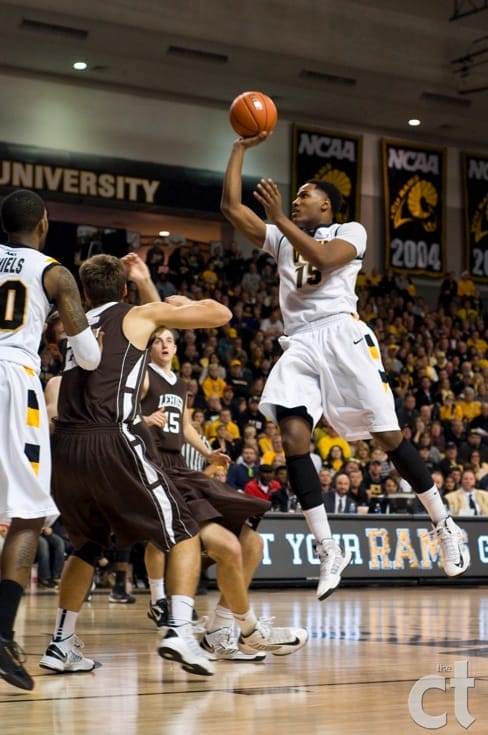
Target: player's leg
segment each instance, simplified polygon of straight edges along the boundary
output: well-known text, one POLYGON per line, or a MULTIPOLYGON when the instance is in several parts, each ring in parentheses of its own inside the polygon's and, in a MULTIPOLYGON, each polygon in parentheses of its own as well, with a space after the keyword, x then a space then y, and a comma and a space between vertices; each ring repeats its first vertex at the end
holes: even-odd
POLYGON ((40 531, 45 518, 29 519, 14 518, 11 522, 5 540, 0 561, 0 676, 9 683, 22 689, 31 690, 35 684, 23 665, 25 656, 14 640, 14 625, 24 588, 30 576, 32 566, 36 553, 40 531))
POLYGON ((194 635, 192 627, 192 621, 194 605, 194 599, 200 575, 201 565, 199 535, 177 542, 171 549, 168 555, 168 567, 166 575, 167 589, 171 601, 169 627, 158 648, 158 652, 162 657, 180 663, 183 669, 191 673, 203 675, 211 675, 215 673, 215 666, 200 647, 194 635))
POLYGON ((310 441, 312 426, 312 419, 303 406, 289 409, 277 405, 276 412, 282 436, 290 486, 300 502, 307 524, 315 539, 316 551, 320 561, 319 581, 316 594, 319 600, 324 600, 339 586, 342 573, 351 560, 351 552, 344 552, 332 537, 332 533, 322 498, 322 491, 318 474, 310 456, 310 441))
POLYGON ((0 571, 0 676, 9 683, 22 689, 31 690, 35 684, 23 665, 25 658, 23 652, 14 640, 13 630, 24 587, 29 579, 38 544, 39 535, 46 516, 58 512, 50 494, 51 456, 47 415, 40 382, 36 372, 4 360, 0 365, 0 439, 3 449, 0 454, 0 510, 11 518, 2 553, 0 571))
POLYGON ((58 673, 90 671, 96 666, 96 662, 83 656, 82 652, 83 644, 76 634, 76 627, 78 616, 91 585, 96 561, 102 551, 98 545, 89 542, 74 552, 66 561, 60 583, 58 603, 53 636, 39 665, 43 668, 51 670, 58 673))
POLYGON ((121 604, 131 604, 135 602, 135 597, 131 595, 127 592, 127 576, 129 568, 129 563, 131 547, 116 550, 115 569, 115 582, 109 597, 109 602, 121 604))
POLYGON ((270 622, 259 620, 250 604, 247 590, 249 582, 244 572, 242 547, 237 536, 219 524, 209 523, 201 529, 200 534, 206 553, 217 563, 217 582, 226 606, 217 610, 209 624, 209 629, 202 642, 205 649, 215 653, 217 658, 238 660, 263 660, 258 652, 270 652, 276 655, 285 655, 298 651, 305 643, 308 638, 306 630, 291 628, 273 628, 270 622), (238 645, 243 654, 247 654, 246 659, 234 653, 236 646, 232 630, 233 619, 241 630, 238 645))
POLYGON ((379 443, 388 454, 389 458, 399 473, 412 487, 434 524, 436 534, 443 552, 444 571, 449 576, 457 576, 464 573, 470 566, 470 551, 464 540, 462 530, 449 515, 430 473, 415 447, 403 437, 402 433, 399 431, 381 432, 373 434, 379 443))
POLYGON ((166 632, 169 624, 169 610, 165 587, 165 568, 166 554, 149 541, 146 545, 144 553, 144 560, 150 588, 150 600, 147 615, 156 625, 159 631, 163 636, 166 632))

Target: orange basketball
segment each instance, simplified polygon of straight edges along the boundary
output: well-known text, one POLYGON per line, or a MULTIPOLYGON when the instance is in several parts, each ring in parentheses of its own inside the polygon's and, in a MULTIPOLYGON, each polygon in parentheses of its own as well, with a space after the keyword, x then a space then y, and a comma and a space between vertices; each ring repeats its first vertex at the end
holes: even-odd
POLYGON ((255 91, 248 91, 241 94, 235 98, 230 107, 229 115, 231 125, 237 134, 243 137, 251 137, 256 135, 263 131, 271 132, 274 128, 277 122, 278 116, 277 109, 272 99, 263 93, 255 91))

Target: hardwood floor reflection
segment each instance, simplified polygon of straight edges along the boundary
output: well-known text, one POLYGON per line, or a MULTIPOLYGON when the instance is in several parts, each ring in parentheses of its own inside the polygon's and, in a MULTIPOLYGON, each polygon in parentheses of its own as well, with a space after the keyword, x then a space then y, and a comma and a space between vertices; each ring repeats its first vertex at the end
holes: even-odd
MULTIPOLYGON (((277 624, 307 627, 311 639, 298 654, 285 657, 268 656, 264 664, 218 662, 216 676, 205 678, 185 674, 177 665, 162 660, 156 653, 157 635, 146 615, 148 594, 138 593, 136 604, 128 606, 109 604, 107 592, 97 592, 80 615, 78 633, 85 643, 86 654, 103 665, 92 673, 56 675, 37 667, 51 633, 57 599, 53 592, 29 592, 23 600, 15 636, 27 652, 28 668, 37 683, 32 693, 24 693, 0 680, 1 730, 7 735, 201 735, 239 731, 240 735, 299 735, 370 735, 424 733, 432 730, 433 717, 447 719, 441 734, 465 732, 467 715, 473 718, 469 733, 488 733, 488 587, 468 588, 454 583, 440 587, 374 588, 342 588, 324 603, 316 602, 313 589, 252 590, 253 603, 259 615, 275 616, 277 624), (415 700, 416 682, 423 677, 438 677, 424 682, 425 694, 415 700), (464 668, 473 686, 457 681, 464 668)), ((205 615, 217 599, 215 590, 196 599, 198 612, 205 615)))

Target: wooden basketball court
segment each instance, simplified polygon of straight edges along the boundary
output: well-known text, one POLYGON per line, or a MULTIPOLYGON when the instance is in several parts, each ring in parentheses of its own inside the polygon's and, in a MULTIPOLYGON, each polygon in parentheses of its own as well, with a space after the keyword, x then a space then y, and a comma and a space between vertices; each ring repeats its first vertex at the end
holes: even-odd
MULTIPOLYGON (((57 601, 56 593, 31 591, 24 596, 15 635, 27 653, 28 668, 35 680, 35 691, 26 694, 0 680, 0 728, 4 735, 207 735, 236 732, 242 735, 370 735, 424 733, 438 729, 442 733, 488 733, 488 587, 467 587, 454 583, 437 587, 345 587, 321 604, 315 601, 314 589, 252 590, 253 603, 259 615, 275 616, 278 624, 307 627, 310 642, 297 654, 285 657, 268 656, 262 664, 218 662, 216 675, 208 678, 186 674, 176 665, 157 656, 157 632, 146 616, 148 593, 138 593, 136 604, 125 606, 108 603, 108 591, 98 591, 81 612, 77 634, 85 641, 85 653, 103 665, 91 673, 57 675, 38 668, 38 662, 50 638, 57 601), (420 687, 425 691, 415 698, 420 687), (433 677, 416 684, 423 677, 433 677)), ((197 610, 202 616, 216 602, 216 591, 197 598, 197 610)))

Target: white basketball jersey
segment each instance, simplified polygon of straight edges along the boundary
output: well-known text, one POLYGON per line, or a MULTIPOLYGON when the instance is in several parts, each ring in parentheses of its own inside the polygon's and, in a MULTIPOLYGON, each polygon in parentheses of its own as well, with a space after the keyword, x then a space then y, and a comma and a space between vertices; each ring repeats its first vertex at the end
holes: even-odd
POLYGON ((358 256, 344 266, 327 273, 321 272, 298 254, 290 243, 275 225, 266 225, 266 236, 263 249, 274 257, 277 263, 280 280, 280 306, 286 335, 290 335, 314 322, 331 315, 346 312, 352 313, 356 311, 357 297, 355 291, 356 278, 361 267, 366 248, 366 230, 359 222, 349 222, 341 225, 337 224, 318 227, 312 237, 326 247, 329 241, 337 237, 352 244, 356 250, 358 256))
POLYGON ((53 265, 58 265, 57 261, 28 246, 0 244, 0 359, 17 363, 33 369, 38 373, 40 369, 40 358, 38 353, 45 321, 50 309, 50 304, 43 285, 43 273, 53 265))

